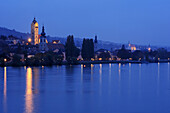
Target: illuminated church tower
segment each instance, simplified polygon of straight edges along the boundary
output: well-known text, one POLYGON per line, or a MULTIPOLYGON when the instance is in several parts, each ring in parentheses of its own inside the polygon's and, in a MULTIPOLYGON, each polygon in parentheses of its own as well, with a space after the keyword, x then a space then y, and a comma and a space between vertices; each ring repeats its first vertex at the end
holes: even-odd
POLYGON ((40 37, 39 50, 43 53, 46 51, 48 51, 47 43, 48 43, 46 38, 46 34, 44 29, 44 25, 42 28, 42 32, 40 37))
POLYGON ((39 44, 38 30, 38 24, 35 18, 34 19, 32 22, 31 27, 31 34, 32 44, 34 45, 39 44))

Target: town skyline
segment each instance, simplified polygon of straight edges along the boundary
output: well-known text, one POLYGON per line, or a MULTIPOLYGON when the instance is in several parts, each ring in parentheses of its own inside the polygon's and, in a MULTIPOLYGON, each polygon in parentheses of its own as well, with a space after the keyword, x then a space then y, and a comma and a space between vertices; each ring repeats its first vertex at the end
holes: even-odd
POLYGON ((25 33, 30 32, 30 26, 29 24, 33 17, 36 17, 40 25, 41 28, 43 24, 46 26, 47 33, 51 36, 66 37, 70 34, 72 34, 76 37, 83 38, 88 37, 92 37, 96 34, 100 40, 104 40, 119 43, 126 43, 129 41, 132 43, 146 45, 150 44, 154 45, 169 46, 170 36, 170 16, 168 15, 169 5, 169 1, 165 0, 161 1, 161 0, 152 1, 154 0, 144 1, 132 1, 134 0, 126 1, 123 0, 119 1, 109 1, 111 0, 96 2, 95 0, 90 2, 88 1, 83 1, 82 3, 76 0, 71 1, 73 2, 66 1, 68 0, 62 1, 34 1, 34 4, 32 4, 33 1, 22 2, 18 0, 14 2, 9 0, 7 1, 3 1, 1 5, 1 15, 3 15, 1 18, 0 26, 5 27, 11 29, 15 29, 16 31, 25 32, 25 33), (37 3, 40 6, 45 6, 50 8, 39 7, 37 10, 37 3), (70 5, 63 3, 65 2, 69 2, 70 5), (21 15, 15 16, 16 12, 21 15), (8 10, 2 10, 8 7, 8 10), (7 4, 10 1, 11 4, 7 4))

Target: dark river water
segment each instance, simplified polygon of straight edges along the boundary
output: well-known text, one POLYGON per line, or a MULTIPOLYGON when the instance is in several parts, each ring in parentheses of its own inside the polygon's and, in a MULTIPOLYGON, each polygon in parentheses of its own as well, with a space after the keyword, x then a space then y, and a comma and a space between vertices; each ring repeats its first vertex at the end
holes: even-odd
POLYGON ((64 66, 42 67, 18 67, 20 68, 8 67, 0 68, 0 113, 170 113, 170 64, 166 63, 142 64, 132 64, 104 64, 88 65, 64 66))

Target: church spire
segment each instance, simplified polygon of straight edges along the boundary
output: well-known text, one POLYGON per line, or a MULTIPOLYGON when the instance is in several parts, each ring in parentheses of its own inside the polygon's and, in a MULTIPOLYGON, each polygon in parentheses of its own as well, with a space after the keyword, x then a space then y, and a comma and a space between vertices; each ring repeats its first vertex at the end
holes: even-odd
POLYGON ((45 32, 44 25, 42 28, 42 31, 41 35, 45 37, 46 33, 45 32))
POLYGON ((35 24, 37 22, 35 16, 33 22, 35 24))

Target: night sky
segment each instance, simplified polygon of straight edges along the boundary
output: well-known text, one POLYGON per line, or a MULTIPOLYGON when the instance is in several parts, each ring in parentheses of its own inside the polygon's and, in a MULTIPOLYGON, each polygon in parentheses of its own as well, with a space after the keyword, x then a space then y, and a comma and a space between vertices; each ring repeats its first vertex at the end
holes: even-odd
POLYGON ((89 38, 94 37, 96 34, 100 40, 103 40, 120 43, 128 43, 129 40, 131 43, 140 44, 146 44, 166 46, 170 45, 170 0, 1 0, 0 7, 0 26, 5 27, 10 29, 14 29, 21 32, 30 32, 31 22, 35 16, 41 28, 44 23, 47 35, 53 36, 64 37, 68 36, 69 34, 73 34, 75 37, 84 38, 84 37, 89 38))

